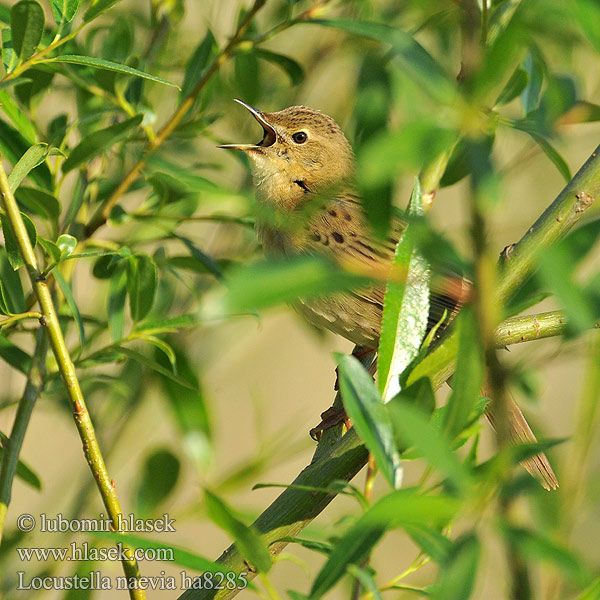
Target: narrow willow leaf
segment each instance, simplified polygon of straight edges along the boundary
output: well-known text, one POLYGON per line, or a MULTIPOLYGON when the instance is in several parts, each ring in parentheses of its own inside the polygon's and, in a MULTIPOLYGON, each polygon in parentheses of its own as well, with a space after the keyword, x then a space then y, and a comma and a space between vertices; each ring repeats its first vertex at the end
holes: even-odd
POLYGON ((83 325, 83 321, 69 283, 64 278, 58 267, 54 271, 54 276, 66 300, 76 324, 80 340, 81 347, 83 347, 85 340, 85 331, 83 325))
POLYGON ((73 20, 79 8, 80 0, 50 0, 50 4, 55 21, 57 25, 66 24, 73 20))
POLYGON ((314 19, 305 21, 309 24, 315 24, 339 29, 391 45, 393 50, 399 58, 404 69, 433 97, 445 104, 451 102, 455 95, 456 86, 447 75, 437 61, 409 34, 397 28, 381 23, 339 19, 331 20, 314 19))
POLYGON ((577 596, 574 600, 600 600, 600 578, 594 579, 594 581, 583 593, 577 596))
POLYGON ((242 556, 259 572, 265 573, 269 571, 272 563, 270 554, 266 544, 259 534, 251 527, 247 526, 243 523, 234 515, 232 510, 219 498, 210 491, 205 490, 204 496, 207 512, 212 522, 229 534, 235 542, 242 556))
POLYGON ((139 254, 141 255, 135 255, 127 259, 127 287, 129 298, 131 318, 135 321, 140 321, 148 314, 152 307, 154 300, 157 284, 157 267, 151 257, 139 254))
POLYGON ((38 237, 38 241, 52 262, 57 263, 61 260, 61 252, 57 245, 53 242, 42 237, 38 237))
POLYGON ((7 337, 0 335, 0 358, 10 365, 12 367, 22 373, 27 374, 29 370, 31 359, 30 355, 25 352, 20 348, 11 342, 7 337))
POLYGON ((456 540, 451 550, 450 560, 445 569, 441 571, 436 587, 438 593, 434 594, 435 598, 441 600, 468 600, 473 592, 481 550, 480 542, 474 533, 469 533, 456 540))
POLYGON ((403 474, 400 455, 395 445, 392 426, 388 413, 371 377, 357 359, 353 356, 335 354, 338 364, 340 389, 345 409, 360 437, 374 457, 378 466, 392 487, 396 489, 401 486, 403 474))
POLYGON ((2 284, 2 290, 5 304, 6 314, 10 313, 13 314, 21 313, 26 311, 26 302, 19 274, 14 271, 8 257, 6 250, 0 246, 0 280, 2 284))
POLYGON ((135 548, 152 549, 163 549, 172 550, 173 556, 171 563, 200 572, 221 573, 228 573, 228 568, 224 565, 217 563, 184 549, 158 541, 151 540, 137 536, 122 533, 112 532, 90 531, 89 534, 94 537, 111 541, 117 543, 123 543, 135 548))
MULTIPOLYGON (((26 463, 19 459, 16 471, 16 475, 23 481, 35 489, 41 492, 42 486, 40 478, 26 463)), ((8 438, 4 433, 0 432, 0 437, 4 445, 8 442, 8 438)), ((4 449, 0 446, 0 458, 1 460, 4 449)))
POLYGON ((0 89, 0 107, 28 143, 35 144, 37 140, 37 131, 31 120, 25 115, 15 102, 10 94, 5 89, 0 89))
POLYGON ((89 22, 93 20, 100 15, 110 9, 113 5, 117 4, 121 0, 98 0, 92 4, 85 13, 83 19, 85 23, 89 22))
POLYGON ((293 85, 299 85, 304 79, 304 72, 299 63, 290 57, 261 48, 256 48, 255 53, 257 57, 277 65, 285 71, 289 77, 293 85))
POLYGON ((525 115, 527 115, 537 107, 539 100, 545 71, 546 67, 540 54, 537 50, 530 50, 527 55, 523 63, 523 67, 529 76, 529 80, 521 95, 521 101, 525 115))
POLYGON ((438 376, 444 377, 440 384, 452 374, 452 367, 456 361, 458 350, 458 336, 452 335, 441 344, 424 357, 411 371, 407 379, 407 385, 413 384, 422 378, 428 378, 432 381, 432 385, 438 383, 438 376))
POLYGON ((529 80, 529 74, 523 69, 519 67, 513 72, 511 77, 499 95, 495 102, 495 106, 501 106, 509 103, 523 92, 529 80))
POLYGON ((37 61, 40 63, 65 63, 86 66, 98 69, 111 71, 134 76, 180 89, 177 85, 164 79, 125 65, 103 59, 88 56, 78 55, 62 55, 53 58, 37 61))
POLYGON ((43 162, 48 155, 48 145, 44 143, 32 145, 19 160, 12 170, 8 178, 9 184, 12 192, 14 193, 21 183, 29 173, 30 171, 43 162))
MULTIPOLYGON (((123 346, 118 346, 114 351, 106 353, 107 356, 112 356, 108 362, 112 362, 114 359, 114 353, 120 353, 136 361, 142 365, 164 376, 189 389, 195 389, 192 384, 173 373, 170 369, 166 368, 151 358, 134 349, 123 346)), ((104 359, 102 356, 95 356, 94 359, 99 361, 104 359)))
POLYGON ((113 342, 117 342, 123 338, 123 329, 125 304, 127 292, 127 276, 125 268, 118 268, 112 275, 110 279, 107 310, 108 314, 108 323, 111 336, 113 342))
POLYGON ((411 447, 415 448, 419 455, 425 457, 432 466, 442 472, 456 488, 466 494, 471 486, 471 477, 467 470, 454 454, 450 440, 442 432, 438 431, 426 417, 422 410, 414 406, 412 402, 406 400, 401 393, 388 404, 389 413, 397 440, 398 445, 405 448, 411 447))
POLYGON ((60 215, 61 209, 60 202, 51 194, 45 191, 35 188, 27 186, 20 186, 16 191, 15 196, 18 203, 21 207, 34 214, 47 219, 55 219, 60 215))
POLYGON ((88 135, 82 139, 80 143, 70 152, 68 157, 62 165, 62 170, 65 174, 85 163, 95 156, 109 149, 114 144, 123 139, 136 127, 141 123, 143 116, 138 115, 119 123, 117 123, 88 135))
MULTIPOLYGON (((8 259, 13 269, 16 270, 23 266, 24 262, 16 239, 10 226, 10 224, 6 215, 0 215, 5 242, 5 247, 8 255, 8 259)), ((30 242, 32 247, 35 248, 37 241, 37 230, 32 220, 25 214, 21 212, 21 217, 24 222, 30 242)))
POLYGON ((310 595, 312 600, 316 600, 324 595, 345 574, 348 564, 357 563, 366 556, 386 531, 407 525, 428 525, 447 522, 457 511, 460 505, 455 499, 443 496, 425 496, 412 489, 403 489, 389 493, 378 501, 361 516, 358 520, 337 542, 329 558, 315 579, 310 595))
POLYGON ((237 269, 229 276, 229 290, 224 299, 225 310, 232 312, 263 308, 281 303, 297 301, 299 297, 306 298, 322 294, 351 289, 363 285, 370 280, 364 277, 344 272, 331 262, 320 256, 302 256, 288 260, 266 259, 237 269))
POLYGON ((153 516, 160 506, 173 491, 178 481, 181 466, 178 458, 169 449, 160 449, 154 451, 145 461, 141 471, 141 476, 135 491, 135 514, 145 518, 153 516))
MULTIPOLYGON (((429 312, 429 269, 423 258, 415 249, 415 242, 409 223, 397 245, 393 262, 392 275, 386 289, 378 355, 378 386, 383 398, 386 403, 399 391, 399 377, 417 354, 426 332, 429 312), (394 272, 407 275, 402 283, 393 280, 394 272)), ((415 184, 409 207, 409 216, 420 216, 424 213, 419 180, 415 178, 415 184)))
POLYGON ((40 4, 35 0, 21 0, 12 6, 10 19, 12 38, 12 43, 14 51, 21 61, 25 60, 33 54, 41 40, 45 22, 44 12, 40 4))
POLYGON ((182 100, 190 94, 202 76, 211 57, 215 54, 218 47, 211 30, 209 29, 201 43, 197 47, 192 55, 186 65, 184 79, 181 87, 182 93, 182 100))
POLYGON ((503 529, 506 536, 524 557, 535 562, 544 561, 559 569, 576 584, 583 585, 588 582, 585 564, 567 548, 550 539, 541 533, 519 527, 504 525, 503 529))
POLYGON ((452 392, 447 404, 445 412, 444 430, 451 440, 461 432, 468 422, 471 413, 479 397, 484 377, 484 360, 475 317, 472 311, 466 306, 458 317, 459 344, 456 371, 452 379, 452 392))
POLYGON ((528 131, 529 134, 535 141, 554 165, 567 183, 571 180, 572 176, 568 164, 558 151, 554 148, 546 138, 532 131, 528 131))
POLYGON ((452 541, 435 529, 422 525, 405 525, 404 528, 413 541, 419 546, 422 551, 440 565, 444 565, 447 561, 452 551, 452 541))

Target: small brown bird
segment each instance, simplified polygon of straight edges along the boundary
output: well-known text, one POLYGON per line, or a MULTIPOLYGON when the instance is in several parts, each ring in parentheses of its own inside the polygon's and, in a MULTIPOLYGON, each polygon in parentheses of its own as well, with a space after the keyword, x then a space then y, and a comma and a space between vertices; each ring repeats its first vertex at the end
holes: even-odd
MULTIPOLYGON (((324 254, 344 267, 360 272, 388 273, 394 254, 396 245, 406 225, 401 219, 393 219, 388 239, 377 240, 371 233, 352 183, 355 163, 352 147, 335 121, 321 112, 305 106, 293 106, 277 112, 266 113, 235 99, 250 112, 263 128, 263 139, 257 144, 230 144, 219 147, 243 151, 249 157, 259 202, 273 209, 271 220, 257 223, 258 236, 267 255, 290 256, 306 253, 324 254), (299 212, 305 215, 297 227, 299 212)), ((312 324, 333 331, 359 346, 376 351, 380 333, 385 287, 382 283, 358 290, 299 301, 297 307, 312 324)), ((454 291, 433 290, 430 300, 429 327, 438 323, 446 310, 452 319, 468 295, 468 283, 455 275, 454 291)), ((557 480, 544 454, 540 454, 522 463, 548 489, 558 487, 557 480)), ((512 403, 510 407, 510 425, 514 442, 535 442, 535 437, 517 405, 512 403)))

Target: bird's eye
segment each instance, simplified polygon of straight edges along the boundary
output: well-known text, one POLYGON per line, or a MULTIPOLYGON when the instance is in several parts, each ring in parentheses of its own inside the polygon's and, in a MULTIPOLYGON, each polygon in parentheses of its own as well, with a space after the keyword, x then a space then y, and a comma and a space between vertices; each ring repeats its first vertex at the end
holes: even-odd
POLYGON ((307 139, 307 135, 304 131, 301 131, 297 132, 292 135, 292 139, 295 143, 300 144, 304 143, 307 139))

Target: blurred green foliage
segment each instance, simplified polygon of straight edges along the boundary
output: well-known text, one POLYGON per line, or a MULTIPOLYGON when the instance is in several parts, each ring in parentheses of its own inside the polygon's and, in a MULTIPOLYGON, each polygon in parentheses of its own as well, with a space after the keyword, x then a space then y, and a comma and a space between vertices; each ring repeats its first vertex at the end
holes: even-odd
MULTIPOLYGON (((3 75, 0 81, 0 150, 31 241, 51 289, 103 448, 109 453, 154 390, 167 408, 177 444, 147 448, 145 438, 130 441, 143 450, 138 478, 124 503, 145 518, 160 515, 177 500, 182 476, 192 468, 213 490, 187 508, 193 519, 203 515, 229 535, 258 570, 268 594, 274 595, 266 574, 273 565, 263 540, 221 497, 233 488, 255 483, 267 466, 295 452, 286 432, 276 439, 263 439, 258 453, 226 472, 215 473, 215 442, 210 404, 219 400, 203 390, 201 361, 185 346, 185 332, 206 340, 217 316, 223 322, 298 298, 363 286, 366 276, 346 272, 316 256, 284 261, 260 259, 251 226, 266 210, 256 205, 244 157, 237 166, 214 146, 251 135, 231 99, 237 96, 269 111, 304 102, 318 86, 353 143, 357 158, 357 183, 374 235, 387 232, 403 178, 412 179, 445 152, 450 156, 440 181, 443 188, 469 177, 484 222, 503 208, 502 181, 512 174, 497 167, 496 145, 511 136, 523 145, 516 162, 538 149, 568 182, 572 171, 558 148, 569 127, 600 121, 600 97, 589 95, 600 49, 600 6, 596 0, 529 2, 514 0, 463 1, 279 0, 256 2, 248 20, 249 2, 156 0, 144 4, 115 0, 21 0, 0 5, 3 75), (328 79, 332 69, 345 81, 342 87, 328 79), (203 25, 192 33, 187 19, 203 25)), ((480 556, 489 542, 507 549, 508 593, 496 597, 600 599, 598 556, 573 544, 572 525, 590 490, 587 469, 597 424, 600 346, 592 345, 573 446, 576 462, 559 466, 565 492, 556 502, 513 466, 540 447, 499 452, 483 463, 478 456, 479 422, 487 403, 480 396, 485 334, 471 309, 460 316, 453 346, 428 361, 423 341, 428 306, 418 301, 424 291, 389 285, 383 339, 387 382, 400 380, 404 389, 386 406, 366 371, 351 357, 339 357, 340 383, 350 417, 392 488, 401 486, 402 460, 423 459, 428 467, 419 487, 390 490, 373 500, 365 500, 329 540, 288 539, 328 556, 302 592, 289 590, 290 598, 319 598, 345 576, 360 581, 365 598, 379 598, 384 591, 429 598, 466 600, 483 578, 480 556), (382 581, 367 558, 388 530, 402 528, 420 550, 413 565, 400 565, 392 582, 382 581), (459 353, 448 405, 437 407, 430 379, 459 353), (539 561, 549 565, 552 591, 542 596, 535 572, 539 561), (432 560, 438 569, 428 583, 412 583, 409 576, 432 560), (533 514, 515 519, 511 507, 523 500, 533 514), (417 308, 408 309, 402 299, 415 296, 417 308), (556 519, 543 520, 555 505, 556 519), (398 345, 398 328, 408 342, 398 345)), ((595 219, 539 256, 538 269, 500 309, 503 315, 520 312, 552 294, 567 316, 569 338, 580 336, 600 320, 600 274, 589 267, 600 221, 595 219)), ((8 367, 26 374, 35 348, 36 306, 6 214, 1 214, 4 243, 0 255, 0 356, 8 367)), ((410 273, 427 262, 434 278, 448 270, 475 275, 483 255, 459 251, 421 215, 416 209, 395 260, 410 273)), ((0 549, 3 597, 16 599, 14 546, 25 541, 9 528, 0 549)), ((55 363, 49 358, 44 398, 65 409, 55 363)), ((204 557, 178 549, 176 564, 217 573, 219 567, 204 557)), ((72 518, 88 515, 87 479, 72 482, 83 487, 79 501, 58 510, 72 518)), ((54 485, 22 461, 16 475, 35 488, 54 485)), ((519 382, 524 373, 508 372, 508 385, 519 382)), ((39 565, 39 572, 54 573, 60 565, 39 565)), ((141 547, 159 543, 128 538, 141 547)), ((412 206, 422 200, 417 184, 412 206)))

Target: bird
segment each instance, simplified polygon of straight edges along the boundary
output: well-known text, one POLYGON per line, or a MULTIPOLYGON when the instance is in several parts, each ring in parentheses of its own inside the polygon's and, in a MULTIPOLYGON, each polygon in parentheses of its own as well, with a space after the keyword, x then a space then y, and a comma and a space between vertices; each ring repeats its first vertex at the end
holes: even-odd
MULTIPOLYGON (((222 144, 219 148, 241 151, 248 157, 259 207, 267 209, 257 216, 256 229, 258 238, 266 255, 279 258, 316 254, 326 257, 342 267, 362 273, 376 271, 389 274, 397 243, 406 227, 406 221, 398 216, 392 218, 388 234, 382 238, 374 235, 366 218, 361 199, 354 186, 355 158, 352 146, 335 120, 321 111, 305 106, 293 106, 274 112, 264 112, 238 99, 234 100, 250 112, 263 129, 262 140, 255 144, 222 144)), ((381 330, 385 289, 385 281, 380 281, 357 289, 298 300, 294 307, 312 324, 342 336, 355 344, 359 352, 376 352, 381 330)), ((470 282, 456 274, 445 279, 450 285, 439 285, 431 290, 428 329, 432 328, 444 318, 446 324, 452 320, 469 296, 470 282)), ((541 453, 524 461, 523 466, 547 489, 557 489, 558 482, 545 454, 541 453)), ((514 443, 536 442, 536 438, 516 403, 509 402, 509 426, 514 443)), ((489 420, 493 423, 493 415, 488 414, 489 420)))

